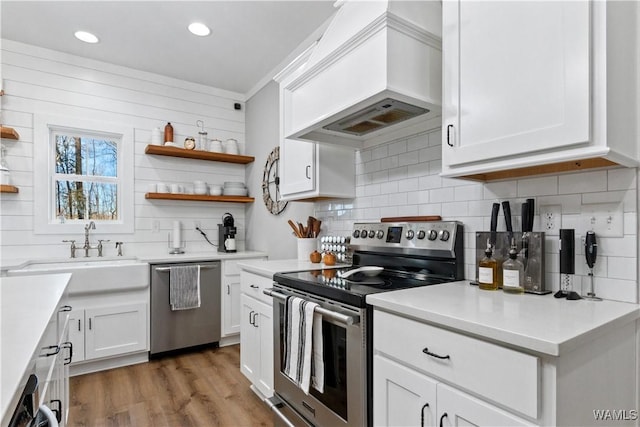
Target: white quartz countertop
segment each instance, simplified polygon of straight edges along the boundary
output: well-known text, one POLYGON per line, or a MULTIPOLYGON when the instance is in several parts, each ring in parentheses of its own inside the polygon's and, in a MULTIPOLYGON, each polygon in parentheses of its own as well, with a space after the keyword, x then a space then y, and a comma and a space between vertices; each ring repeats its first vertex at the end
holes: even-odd
POLYGON ((3 423, 9 420, 17 404, 27 377, 27 369, 45 330, 50 320, 58 308, 59 304, 71 277, 71 273, 46 275, 11 277, 0 277, 0 407, 3 423))
POLYGON ((540 353, 557 356, 578 347, 598 335, 640 318, 640 305, 610 301, 598 301, 555 299, 552 294, 542 296, 529 294, 517 295, 507 294, 501 291, 484 291, 464 281, 381 293, 367 296, 367 302, 376 308, 485 338, 540 353))
MULTIPOLYGON (((94 256, 86 258, 79 256, 75 261, 99 261, 103 260, 107 262, 111 260, 117 261, 123 259, 136 259, 142 262, 153 263, 165 263, 180 262, 203 261, 230 260, 243 259, 262 258, 267 257, 268 253, 257 251, 241 251, 234 253, 222 253, 215 251, 204 251, 202 252, 188 252, 181 254, 171 255, 167 253, 142 254, 135 256, 128 255, 123 257, 109 257, 101 258, 94 256)), ((12 270, 24 268, 31 262, 42 262, 43 259, 2 259, 0 266, 0 270, 12 270)), ((69 262, 70 258, 53 257, 44 259, 46 262, 69 262)))
POLYGON ((276 273, 287 272, 328 269, 345 267, 350 264, 337 264, 332 266, 328 266, 323 263, 313 263, 309 261, 303 261, 295 259, 286 259, 284 260, 247 260, 238 263, 239 268, 252 273, 270 277, 276 273))

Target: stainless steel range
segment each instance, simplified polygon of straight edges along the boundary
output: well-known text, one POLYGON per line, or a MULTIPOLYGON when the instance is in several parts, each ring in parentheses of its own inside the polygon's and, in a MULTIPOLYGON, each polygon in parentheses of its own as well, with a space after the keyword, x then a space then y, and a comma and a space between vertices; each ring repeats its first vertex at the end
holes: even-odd
POLYGON ((463 227, 460 222, 355 223, 350 243, 354 250, 352 267, 348 269, 332 269, 274 274, 274 288, 264 291, 274 298, 274 396, 269 402, 276 414, 276 425, 347 426, 364 426, 372 424, 372 308, 366 304, 366 296, 375 293, 444 283, 464 279, 463 227), (290 296, 296 296, 318 303, 316 310, 322 314, 322 332, 324 371, 324 389, 322 393, 312 387, 307 395, 285 374, 283 366, 286 330, 285 311, 286 299, 290 296), (350 270, 366 266, 383 267, 346 275, 350 270))

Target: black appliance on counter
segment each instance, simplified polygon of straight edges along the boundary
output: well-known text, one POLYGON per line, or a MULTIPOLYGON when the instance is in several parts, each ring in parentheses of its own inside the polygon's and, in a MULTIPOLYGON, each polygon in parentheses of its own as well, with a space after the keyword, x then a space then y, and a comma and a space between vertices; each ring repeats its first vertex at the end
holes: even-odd
POLYGON ((218 225, 218 233, 219 237, 218 242, 218 252, 230 253, 234 253, 237 251, 236 246, 236 241, 235 237, 237 233, 237 229, 234 225, 234 220, 233 216, 229 213, 225 213, 222 218, 223 223, 218 225))
POLYGON ((274 298, 274 396, 268 402, 276 414, 275 421, 284 425, 341 426, 372 426, 373 368, 373 347, 372 343, 373 309, 366 302, 366 296, 370 294, 457 281, 464 279, 463 226, 458 222, 356 223, 350 239, 353 252, 353 267, 274 274, 274 287, 264 292, 274 298), (287 296, 296 296, 318 303, 323 320, 322 324, 325 385, 323 394, 311 387, 308 395, 296 386, 284 372, 285 307, 287 296), (376 276, 357 272, 348 278, 342 277, 348 270, 365 266, 384 267, 376 276))

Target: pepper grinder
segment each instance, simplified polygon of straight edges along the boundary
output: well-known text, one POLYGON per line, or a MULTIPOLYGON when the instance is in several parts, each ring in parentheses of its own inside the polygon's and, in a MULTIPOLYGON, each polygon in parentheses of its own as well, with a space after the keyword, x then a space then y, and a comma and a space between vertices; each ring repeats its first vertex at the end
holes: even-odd
POLYGON ((602 298, 597 297, 594 290, 594 276, 593 272, 596 259, 597 255, 597 245, 595 232, 591 231, 587 231, 585 238, 585 252, 586 262, 589 268, 590 284, 589 292, 582 298, 593 301, 602 301, 602 298))

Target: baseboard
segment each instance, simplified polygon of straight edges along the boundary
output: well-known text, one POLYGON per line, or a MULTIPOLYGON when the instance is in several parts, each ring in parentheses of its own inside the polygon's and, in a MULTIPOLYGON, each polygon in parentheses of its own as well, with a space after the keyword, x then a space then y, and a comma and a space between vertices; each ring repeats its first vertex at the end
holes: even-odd
POLYGON ((240 342, 240 334, 235 334, 237 335, 233 335, 221 338, 219 342, 219 347, 223 347, 233 345, 239 344, 240 342))
POLYGON ((122 367, 130 365, 149 362, 148 353, 146 350, 145 352, 130 354, 117 357, 98 360, 78 362, 69 366, 69 373, 70 377, 116 368, 122 367))

